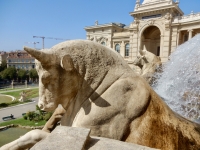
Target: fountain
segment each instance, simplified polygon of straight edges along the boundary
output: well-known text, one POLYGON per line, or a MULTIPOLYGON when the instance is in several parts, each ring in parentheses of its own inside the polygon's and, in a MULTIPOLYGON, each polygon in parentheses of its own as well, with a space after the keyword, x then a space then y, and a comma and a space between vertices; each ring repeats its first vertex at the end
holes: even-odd
POLYGON ((156 81, 151 85, 154 89, 164 100, 174 111, 187 118, 193 121, 200 122, 200 33, 193 38, 178 47, 175 52, 174 51, 170 57, 170 60, 164 65, 161 72, 155 74, 156 81))

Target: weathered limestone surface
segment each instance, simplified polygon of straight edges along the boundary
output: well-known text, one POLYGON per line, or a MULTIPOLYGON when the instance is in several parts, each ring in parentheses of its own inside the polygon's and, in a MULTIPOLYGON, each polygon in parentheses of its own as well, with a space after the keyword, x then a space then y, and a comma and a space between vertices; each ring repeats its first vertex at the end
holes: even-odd
MULTIPOLYGON (((128 142, 164 150, 199 150, 200 146, 200 125, 189 121, 178 115, 170 109, 152 89, 147 82, 133 71, 118 53, 104 46, 94 42, 83 40, 73 40, 61 43, 53 47, 49 50, 37 50, 26 48, 24 49, 37 59, 36 66, 39 76, 39 101, 38 105, 43 109, 49 111, 54 110, 60 103, 66 111, 66 112, 61 120, 61 124, 67 126, 88 128, 91 129, 91 136, 103 137, 128 142)), ((144 55, 146 59, 152 60, 144 55)))
POLYGON ((88 138, 90 131, 90 129, 83 128, 67 127, 62 126, 58 126, 48 137, 41 141, 31 148, 31 150, 82 150, 88 138))
POLYGON ((119 141, 111 139, 99 137, 89 136, 90 130, 91 129, 73 127, 59 126, 47 137, 47 138, 39 142, 33 147, 32 146, 31 150, 84 150, 133 150, 154 150, 156 149, 146 147, 135 144, 124 142, 119 141))
POLYGON ((100 137, 96 137, 92 136, 87 143, 85 147, 86 150, 88 149, 89 150, 159 150, 157 149, 151 148, 144 146, 139 145, 131 143, 124 142, 116 140, 100 137))

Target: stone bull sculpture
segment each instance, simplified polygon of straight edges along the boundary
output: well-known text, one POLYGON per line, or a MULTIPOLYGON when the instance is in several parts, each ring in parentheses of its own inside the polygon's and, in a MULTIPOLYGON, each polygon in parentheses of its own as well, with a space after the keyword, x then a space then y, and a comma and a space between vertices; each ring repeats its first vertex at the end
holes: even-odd
POLYGON ((139 56, 135 59, 133 63, 134 65, 139 67, 142 70, 138 73, 150 84, 152 83, 154 79, 153 78, 154 73, 160 69, 161 71, 161 68, 158 68, 162 65, 160 57, 155 55, 152 53, 146 50, 140 50, 142 51, 138 51, 140 52, 140 56, 139 56))
POLYGON ((200 125, 196 124, 185 119, 172 111, 160 98, 152 89, 145 80, 134 72, 117 52, 102 45, 90 41, 78 40, 60 43, 48 50, 42 50, 40 51, 25 47, 24 49, 30 54, 37 59, 36 66, 39 76, 39 99, 38 106, 44 110, 53 111, 60 103, 66 111, 61 120, 62 125, 77 127, 91 128, 91 135, 105 137, 155 148, 159 148, 163 150, 200 150, 200 125))

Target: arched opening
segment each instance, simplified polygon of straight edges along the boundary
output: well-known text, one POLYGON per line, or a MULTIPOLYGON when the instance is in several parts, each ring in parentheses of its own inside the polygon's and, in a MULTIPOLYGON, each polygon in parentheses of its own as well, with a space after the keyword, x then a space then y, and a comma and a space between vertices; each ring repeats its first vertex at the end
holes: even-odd
POLYGON ((158 27, 154 26, 149 26, 151 27, 146 28, 143 33, 141 39, 141 50, 147 50, 151 52, 157 56, 160 56, 160 37, 161 33, 158 27))

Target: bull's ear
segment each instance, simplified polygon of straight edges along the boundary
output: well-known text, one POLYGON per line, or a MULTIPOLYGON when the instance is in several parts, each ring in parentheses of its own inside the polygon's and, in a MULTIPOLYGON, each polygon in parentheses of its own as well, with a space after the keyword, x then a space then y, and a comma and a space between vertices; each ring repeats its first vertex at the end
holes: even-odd
POLYGON ((61 67, 67 71, 72 71, 74 68, 74 66, 72 58, 71 59, 70 55, 64 55, 66 56, 62 57, 61 62, 61 67))

